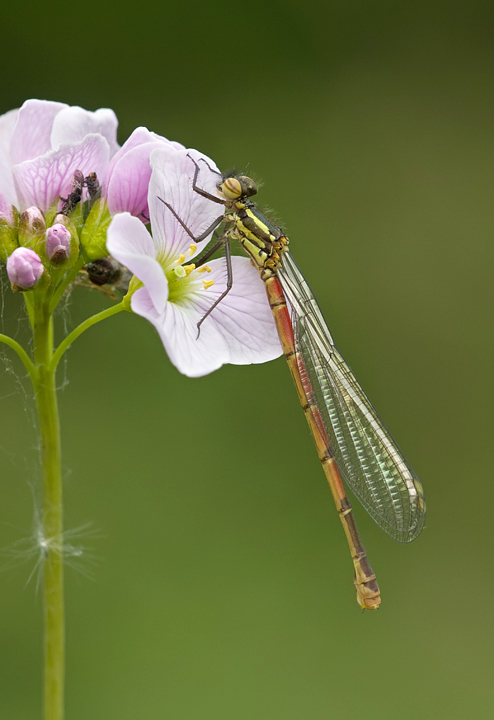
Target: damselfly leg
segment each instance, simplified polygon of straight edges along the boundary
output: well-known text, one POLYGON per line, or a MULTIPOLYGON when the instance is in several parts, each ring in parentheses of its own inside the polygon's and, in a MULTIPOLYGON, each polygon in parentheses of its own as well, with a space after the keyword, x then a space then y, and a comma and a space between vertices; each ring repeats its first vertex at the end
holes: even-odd
MULTIPOLYGON (((217 242, 202 255, 196 265, 200 267, 222 247, 225 249, 225 257, 227 272, 227 279, 226 288, 223 292, 206 312, 197 324, 198 333, 197 337, 199 337, 202 324, 211 313, 222 301, 230 291, 233 285, 233 274, 231 258, 231 250, 228 235, 226 232, 219 238, 217 242)), ((195 236, 176 212, 171 205, 160 197, 158 198, 170 211, 194 243, 200 242, 210 235, 226 218, 222 215, 215 219, 207 229, 198 236, 195 236)), ((196 166, 196 170, 194 180, 194 184, 200 167, 193 161, 196 166)), ((199 192, 195 187, 193 183, 194 191, 199 192)))

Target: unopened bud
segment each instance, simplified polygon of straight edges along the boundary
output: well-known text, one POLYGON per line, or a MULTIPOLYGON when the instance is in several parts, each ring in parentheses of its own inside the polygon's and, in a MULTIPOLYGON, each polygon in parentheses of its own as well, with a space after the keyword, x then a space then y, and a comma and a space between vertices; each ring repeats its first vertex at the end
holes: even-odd
MULTIPOLYGON (((61 214, 57 214, 53 219, 53 224, 48 229, 46 233, 46 241, 44 247, 44 251, 46 258, 52 265, 54 270, 56 268, 65 270, 75 264, 79 255, 79 240, 76 228, 71 218, 61 214)), ((43 252, 39 252, 43 260, 44 260, 43 252)))
POLYGON ((20 246, 31 248, 33 250, 38 251, 39 246, 44 240, 46 229, 46 223, 42 212, 35 205, 26 210, 20 215, 19 222, 19 232, 18 237, 20 246))
POLYGON ((46 244, 45 249, 48 260, 54 265, 61 265, 70 258, 71 250, 71 233, 63 224, 57 223, 50 227, 46 232, 46 244))
POLYGON ((40 279, 44 272, 44 267, 39 257, 32 249, 25 247, 19 247, 11 254, 7 260, 7 273, 10 280, 13 291, 24 291, 32 289, 40 279))
POLYGON ((4 219, 6 221, 12 226, 16 226, 18 218, 18 213, 15 207, 8 202, 0 192, 0 219, 4 219))

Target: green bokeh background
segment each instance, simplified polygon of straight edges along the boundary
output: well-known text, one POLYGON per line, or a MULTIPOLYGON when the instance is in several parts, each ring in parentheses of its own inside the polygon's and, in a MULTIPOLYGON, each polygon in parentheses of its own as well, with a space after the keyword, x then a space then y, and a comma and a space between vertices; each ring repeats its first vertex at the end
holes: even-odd
MULTIPOLYGON (((0 33, 3 62, 2 113, 31 97, 55 99, 92 109, 109 105, 119 115, 121 143, 138 124, 208 153, 222 167, 247 167, 265 180, 259 201, 273 208, 290 237, 292 250, 318 297, 338 345, 422 479, 429 507, 427 528, 413 546, 396 545, 357 507, 357 520, 384 596, 380 611, 362 614, 354 600, 351 558, 283 358, 265 366, 227 367, 201 380, 184 378, 170 365, 152 325, 125 313, 89 330, 69 352, 61 400, 67 529, 93 524, 81 532, 87 551, 67 572, 67 719, 279 720, 461 718, 494 718, 492 679, 492 576, 493 432, 489 411, 492 406, 492 305, 494 154, 494 6, 481 1, 260 1, 233 4, 192 2, 16 4, 0 10, 0 33)), ((34 577, 26 584, 35 560, 22 564, 21 544, 0 575, 0 718, 26 720, 41 717, 41 602, 34 577)), ((11 371, 0 373, 2 408, 0 452, 0 547, 6 547, 31 533, 36 472, 36 440, 29 403, 11 371)), ((104 296, 77 289, 64 319, 71 325, 108 305, 104 296)), ((3 330, 26 338, 20 298, 4 290, 3 330)))

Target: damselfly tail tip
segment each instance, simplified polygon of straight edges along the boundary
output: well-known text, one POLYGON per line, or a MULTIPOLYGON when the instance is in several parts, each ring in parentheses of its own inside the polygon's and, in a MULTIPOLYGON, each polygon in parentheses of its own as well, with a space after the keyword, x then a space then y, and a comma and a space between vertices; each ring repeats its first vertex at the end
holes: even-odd
POLYGON ((363 610, 377 610, 381 603, 380 591, 376 580, 374 579, 364 583, 358 583, 355 578, 355 585, 357 592, 357 601, 363 610))

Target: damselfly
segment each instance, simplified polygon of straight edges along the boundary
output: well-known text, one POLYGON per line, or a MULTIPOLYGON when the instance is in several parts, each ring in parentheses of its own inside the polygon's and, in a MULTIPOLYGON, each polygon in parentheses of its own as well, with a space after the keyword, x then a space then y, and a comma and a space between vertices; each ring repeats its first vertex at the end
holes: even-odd
POLYGON ((217 173, 202 158, 203 166, 189 156, 194 166, 193 190, 213 202, 223 205, 226 209, 199 238, 194 236, 170 204, 160 198, 195 243, 202 240, 222 224, 223 234, 195 262, 198 267, 224 245, 228 276, 226 289, 199 322, 198 329, 212 311, 231 289, 233 280, 229 240, 238 240, 250 257, 264 283, 283 349, 346 535, 353 560, 358 603, 365 609, 376 609, 381 601, 379 588, 356 527, 351 505, 346 495, 342 477, 377 524, 392 537, 401 542, 411 542, 421 532, 425 519, 425 500, 420 482, 380 419, 348 366, 338 351, 315 298, 288 249, 288 239, 281 229, 266 218, 249 198, 256 194, 258 188, 250 178, 232 173, 220 176, 217 184, 218 196, 207 192, 198 185, 200 171, 217 173))

